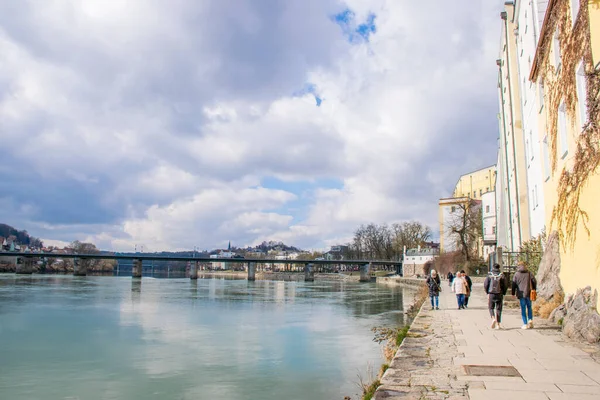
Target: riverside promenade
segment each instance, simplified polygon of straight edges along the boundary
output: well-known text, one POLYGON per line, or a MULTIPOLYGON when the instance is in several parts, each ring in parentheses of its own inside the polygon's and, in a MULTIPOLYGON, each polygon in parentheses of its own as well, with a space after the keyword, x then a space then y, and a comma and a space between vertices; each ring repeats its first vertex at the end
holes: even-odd
POLYGON ((411 326, 410 331, 383 377, 374 399, 456 399, 489 400, 514 398, 532 400, 583 400, 600 399, 600 364, 595 361, 597 347, 581 345, 567 341, 557 328, 538 319, 539 329, 521 330, 522 322, 519 309, 505 309, 502 320, 503 330, 491 330, 486 297, 481 283, 474 284, 468 310, 457 310, 456 298, 444 280, 439 311, 432 311, 428 298, 411 326))

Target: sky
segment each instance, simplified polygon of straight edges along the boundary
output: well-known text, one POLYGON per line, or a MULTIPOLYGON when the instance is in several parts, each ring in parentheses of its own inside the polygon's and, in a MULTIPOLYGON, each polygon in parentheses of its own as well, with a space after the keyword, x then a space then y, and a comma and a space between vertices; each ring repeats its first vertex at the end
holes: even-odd
POLYGON ((225 248, 229 241, 238 248, 276 239, 309 250, 347 242, 360 224, 419 220, 437 231, 437 199, 450 196, 459 175, 495 163, 497 151, 497 56, 499 51, 502 1, 296 0, 185 0, 158 1, 0 0, 0 220, 51 243, 89 241, 106 250, 130 251, 143 245, 146 251, 225 248))

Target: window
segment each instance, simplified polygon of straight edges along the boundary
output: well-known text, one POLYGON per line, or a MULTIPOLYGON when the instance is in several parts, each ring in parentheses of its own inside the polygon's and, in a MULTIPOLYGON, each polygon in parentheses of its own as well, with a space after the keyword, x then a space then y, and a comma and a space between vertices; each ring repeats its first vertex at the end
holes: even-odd
POLYGON ((541 112, 544 106, 544 84, 543 80, 540 80, 540 82, 538 86, 538 94, 540 106, 539 112, 541 112))
POLYGON ((476 191, 473 191, 473 197, 476 198, 476 191))
POLYGON ((585 73, 584 66, 582 62, 580 62, 576 70, 576 79, 577 93, 579 109, 580 132, 588 119, 587 110, 587 99, 586 92, 587 90, 585 78, 585 73))
POLYGON ((479 191, 479 196, 481 197, 483 193, 483 191, 481 188, 479 191))
POLYGON ((492 230, 493 234, 496 234, 496 227, 494 226, 493 225, 492 230))
POLYGON ((568 153, 568 143, 566 115, 566 108, 564 102, 561 102, 558 111, 558 126, 557 126, 560 143, 560 148, 561 158, 565 158, 568 153))
POLYGON ((548 137, 546 136, 543 141, 543 147, 544 167, 544 172, 545 180, 547 181, 550 177, 550 169, 549 150, 548 137))
POLYGON ((561 51, 560 47, 559 34, 558 29, 555 33, 553 41, 554 45, 554 64, 557 74, 560 69, 561 65, 561 51))
POLYGON ((488 205, 486 205, 486 213, 489 213, 490 211, 490 206, 488 205))
POLYGON ((456 209, 456 207, 454 206, 451 207, 451 212, 454 213, 456 209))
POLYGON ((579 12, 580 4, 580 0, 571 0, 571 12, 572 22, 572 26, 574 26, 579 12))
POLYGON ((534 158, 534 151, 533 138, 533 134, 531 129, 529 132, 529 144, 530 148, 529 153, 530 151, 530 157, 532 161, 534 158))
POLYGON ((489 187, 486 187, 486 193, 489 192, 489 187))

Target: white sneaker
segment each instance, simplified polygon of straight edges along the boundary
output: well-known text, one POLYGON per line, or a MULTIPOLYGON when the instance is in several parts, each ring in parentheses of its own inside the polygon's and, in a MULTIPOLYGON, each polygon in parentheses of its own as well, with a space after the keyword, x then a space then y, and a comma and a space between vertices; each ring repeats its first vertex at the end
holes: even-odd
POLYGON ((497 325, 497 321, 494 319, 492 319, 491 329, 495 329, 497 325))
POLYGON ((502 328, 500 323, 497 323, 496 327, 494 328, 497 330, 501 330, 502 328))
POLYGON ((533 329, 534 325, 533 327, 533 321, 531 320, 529 320, 527 325, 528 327, 528 329, 533 329))
POLYGON ((527 324, 524 325, 520 328, 524 330, 529 329, 527 324))

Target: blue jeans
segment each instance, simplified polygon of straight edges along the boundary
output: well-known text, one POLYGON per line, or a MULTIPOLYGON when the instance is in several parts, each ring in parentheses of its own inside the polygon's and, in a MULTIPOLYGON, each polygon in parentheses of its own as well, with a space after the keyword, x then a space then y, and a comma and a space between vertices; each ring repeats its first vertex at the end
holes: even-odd
POLYGON ((533 320, 532 304, 530 299, 524 297, 520 299, 520 303, 522 318, 524 324, 527 324, 528 320, 533 320))
POLYGON ((465 294, 456 294, 457 298, 458 306, 459 308, 463 308, 464 306, 465 294))
POLYGON ((434 299, 435 301, 435 307, 439 307, 439 296, 438 295, 434 296, 430 296, 432 309, 434 306, 434 299))

